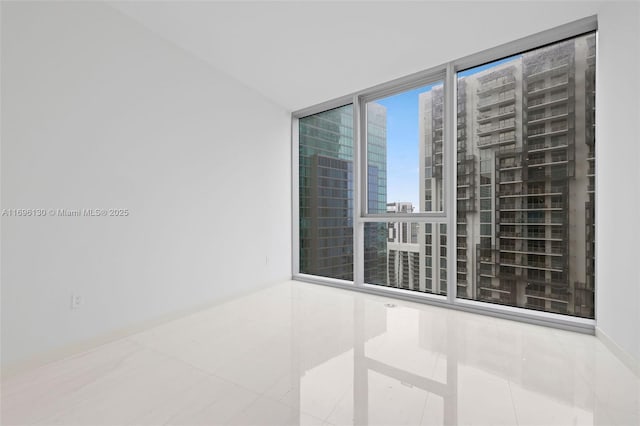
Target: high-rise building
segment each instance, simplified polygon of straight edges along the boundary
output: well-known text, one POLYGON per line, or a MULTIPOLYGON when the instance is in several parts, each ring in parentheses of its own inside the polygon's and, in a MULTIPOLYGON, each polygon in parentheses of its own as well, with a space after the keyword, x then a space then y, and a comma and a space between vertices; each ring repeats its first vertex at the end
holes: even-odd
POLYGON ((348 280, 353 280, 353 111, 350 105, 299 119, 300 146, 299 151, 299 169, 300 191, 299 195, 300 217, 300 272, 327 277, 348 280))
MULTIPOLYGON (((595 40, 593 34, 580 37, 531 51, 496 65, 483 67, 480 72, 463 74, 458 80, 457 118, 456 187, 457 295, 461 297, 592 318, 594 314, 594 211, 595 141, 594 134, 595 40)), ((428 105, 438 105, 443 92, 441 87, 421 95, 425 124, 421 137, 425 144, 425 167, 421 168, 425 203, 439 202, 441 194, 432 188, 442 188, 441 136, 435 131, 442 122, 441 112, 428 105)))
MULTIPOLYGON (((353 216, 354 212, 353 183, 353 109, 351 105, 341 107, 299 119, 299 147, 300 269, 301 273, 346 280, 353 280, 353 216)), ((368 114, 368 123, 373 135, 369 137, 369 149, 376 154, 370 157, 368 164, 369 193, 370 197, 369 212, 374 213, 384 212, 386 208, 386 109, 380 105, 375 105, 368 114)), ((367 229, 373 242, 365 252, 365 263, 377 264, 374 275, 386 274, 386 261, 381 263, 373 260, 385 255, 386 235, 384 228, 379 225, 367 229)))
MULTIPOLYGON (((419 224, 408 222, 389 222, 387 226, 387 274, 386 281, 388 286, 413 290, 419 290, 421 277, 420 258, 421 254, 420 245, 418 242, 419 224)), ((415 210, 411 202, 395 202, 393 203, 387 203, 387 213, 410 213, 415 210)))
MULTIPOLYGON (((419 119, 420 175, 419 180, 422 211, 427 212, 442 211, 444 206, 444 192, 443 179, 444 159, 443 155, 444 143, 444 93, 443 86, 440 84, 419 95, 419 119)), ((436 294, 447 295, 447 225, 424 223, 419 234, 419 241, 424 273, 424 278, 421 282, 420 291, 436 294)))
MULTIPOLYGON (((367 103, 367 183, 366 187, 368 203, 367 210, 369 214, 382 214, 386 212, 387 200, 387 111, 384 106, 375 102, 367 103)), ((376 284, 384 283, 387 276, 387 250, 386 223, 370 222, 364 226, 365 241, 364 250, 364 282, 376 284)))

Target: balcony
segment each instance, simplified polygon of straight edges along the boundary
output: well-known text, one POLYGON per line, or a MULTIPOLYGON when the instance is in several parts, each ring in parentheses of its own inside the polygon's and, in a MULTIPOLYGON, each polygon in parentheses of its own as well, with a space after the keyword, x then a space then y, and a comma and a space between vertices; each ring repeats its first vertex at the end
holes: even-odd
POLYGON ((558 229, 553 229, 552 227, 551 234, 551 239, 556 239, 561 240, 565 238, 565 234, 564 230, 560 228, 558 229))
POLYGON ((556 254, 563 255, 565 252, 566 251, 564 247, 556 247, 552 246, 551 248, 551 252, 552 254, 556 254))
MULTIPOLYGON (((521 184, 524 182, 520 179, 516 179, 518 180, 509 180, 497 182, 500 185, 516 185, 521 184)), ((502 191, 499 192, 502 193, 502 191)))
POLYGON ((506 244, 501 243, 499 248, 499 252, 504 253, 516 254, 520 251, 520 247, 517 245, 513 244, 516 240, 508 240, 511 244, 506 244))
MULTIPOLYGON (((563 158, 553 158, 548 161, 546 161, 542 163, 530 163, 529 162, 528 167, 543 167, 556 165, 567 164, 568 162, 567 158, 565 157, 563 158)), ((553 178, 552 174, 550 177, 553 178)))
POLYGON ((501 132, 511 130, 515 130, 515 122, 514 122, 501 126, 481 126, 477 131, 478 136, 484 136, 489 135, 496 132, 501 132))
POLYGON ((522 166, 522 160, 518 158, 519 159, 511 158, 504 158, 506 159, 501 159, 498 163, 498 170, 514 169, 521 168, 522 166))
POLYGON ((520 237, 522 233, 518 231, 514 231, 508 230, 510 231, 502 231, 498 232, 498 238, 503 239, 508 239, 520 237))
POLYGON ((545 68, 538 70, 532 70, 533 72, 527 76, 527 81, 531 81, 542 78, 555 73, 558 74, 565 72, 568 72, 568 63, 562 63, 564 64, 550 65, 545 68))
POLYGON ((527 288, 525 295, 528 296, 539 298, 564 302, 568 302, 569 300, 570 294, 566 292, 562 293, 547 293, 543 291, 532 290, 527 288))
POLYGON ((546 144, 542 141, 537 141, 528 144, 528 152, 534 153, 535 152, 542 152, 556 150, 569 148, 567 144, 560 145, 546 144))
POLYGON ((485 112, 478 115, 477 120, 479 124, 483 124, 489 122, 494 119, 503 119, 508 118, 515 115, 515 105, 506 109, 502 108, 494 111, 485 112))
POLYGON ((547 221, 543 218, 520 218, 519 222, 516 217, 516 221, 506 221, 512 218, 506 218, 505 221, 500 220, 499 223, 500 225, 513 226, 546 226, 553 227, 564 226, 564 223, 547 221))
POLYGON ((456 208, 458 213, 461 213, 472 212, 476 210, 475 205, 475 201, 473 195, 470 198, 457 200, 457 204, 456 208))
POLYGON ((528 195, 549 195, 549 194, 545 188, 543 188, 533 187, 528 189, 528 195))
POLYGON ((550 84, 537 86, 527 92, 527 95, 536 95, 544 93, 560 88, 565 87, 568 83, 568 79, 566 78, 556 82, 550 82, 550 84))
POLYGON ((504 94, 500 96, 495 97, 491 97, 478 102, 477 107, 478 110, 485 110, 494 106, 497 106, 515 102, 515 92, 511 92, 513 93, 504 94))
POLYGON ((561 209, 565 207, 565 201, 552 201, 550 205, 552 209, 561 209))
POLYGON ((523 237, 524 236, 531 239, 545 239, 546 235, 546 233, 544 232, 539 232, 529 231, 531 230, 528 231, 523 233, 523 237))
POLYGON ((528 204, 521 210, 530 211, 534 211, 557 210, 558 207, 562 207, 562 205, 559 206, 555 205, 551 205, 550 207, 543 203, 538 203, 534 204, 528 204))
POLYGON ((557 258, 562 256, 562 253, 554 253, 543 251, 539 251, 536 248, 532 249, 527 249, 523 248, 519 249, 515 249, 503 248, 501 247, 499 251, 502 253, 518 254, 523 255, 530 255, 528 254, 543 256, 548 256, 557 258))
POLYGON ((549 99, 543 98, 539 100, 531 101, 527 105, 528 110, 532 110, 545 107, 555 105, 564 102, 568 101, 568 95, 563 95, 561 96, 556 96, 549 99))
POLYGON ((479 94, 485 94, 490 93, 494 91, 503 90, 512 88, 515 84, 515 77, 502 77, 504 78, 497 79, 483 84, 475 91, 479 94))
POLYGON ((560 269, 554 269, 553 267, 543 266, 538 266, 529 264, 525 265, 524 264, 506 263, 507 262, 499 264, 502 266, 522 269, 526 269, 528 270, 533 269, 549 271, 554 272, 558 272, 562 273, 563 271, 560 269))
POLYGON ((514 201, 513 199, 509 200, 507 201, 509 202, 500 202, 498 206, 498 210, 518 210, 522 209, 522 204, 514 201))
POLYGON ((568 115, 565 111, 564 113, 556 114, 536 114, 528 117, 528 124, 534 124, 541 123, 554 119, 568 117, 568 115))
POLYGON ((536 130, 532 131, 528 134, 528 138, 531 139, 542 137, 557 135, 565 133, 569 130, 567 126, 562 126, 564 127, 558 127, 552 128, 548 130, 544 129, 545 130, 536 130))
POLYGON ((521 277, 521 275, 519 272, 517 273, 514 271, 504 271, 501 269, 502 270, 498 273, 498 277, 504 279, 517 279, 521 277))
POLYGON ((480 286, 480 290, 486 291, 497 292, 507 294, 511 294, 512 290, 513 289, 509 288, 503 286, 495 287, 491 286, 491 287, 484 286, 480 286))
POLYGON ((514 253, 501 252, 500 258, 499 261, 500 264, 513 264, 520 263, 516 261, 516 258, 514 253))
POLYGON ((526 196, 527 195, 518 190, 510 189, 499 190, 498 196, 499 198, 520 197, 526 196))
POLYGON ((477 144, 478 148, 486 148, 498 145, 503 145, 515 143, 515 134, 508 137, 486 137, 478 139, 477 144))
POLYGON ((546 161, 544 157, 540 157, 538 158, 529 158, 527 162, 528 162, 528 165, 533 165, 542 164, 546 161))

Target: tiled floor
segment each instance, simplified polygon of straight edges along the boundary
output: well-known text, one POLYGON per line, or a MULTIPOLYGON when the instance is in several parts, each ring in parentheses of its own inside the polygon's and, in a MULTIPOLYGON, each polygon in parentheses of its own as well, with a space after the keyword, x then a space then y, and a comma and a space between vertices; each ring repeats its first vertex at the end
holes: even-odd
POLYGON ((262 425, 302 424, 307 425, 378 424, 391 425, 636 425, 640 424, 640 381, 613 356, 595 337, 395 300, 396 307, 385 307, 389 299, 305 283, 286 282, 10 379, 2 384, 2 424, 93 425, 262 425))

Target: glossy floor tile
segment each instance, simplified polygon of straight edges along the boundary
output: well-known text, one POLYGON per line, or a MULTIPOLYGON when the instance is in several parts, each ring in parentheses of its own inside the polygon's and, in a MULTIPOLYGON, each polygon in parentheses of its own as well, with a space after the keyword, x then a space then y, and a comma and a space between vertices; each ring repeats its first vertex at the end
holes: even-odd
POLYGON ((297 282, 285 282, 3 381, 1 423, 7 425, 441 425, 640 425, 640 381, 596 337, 396 300, 387 308, 388 298, 297 282))

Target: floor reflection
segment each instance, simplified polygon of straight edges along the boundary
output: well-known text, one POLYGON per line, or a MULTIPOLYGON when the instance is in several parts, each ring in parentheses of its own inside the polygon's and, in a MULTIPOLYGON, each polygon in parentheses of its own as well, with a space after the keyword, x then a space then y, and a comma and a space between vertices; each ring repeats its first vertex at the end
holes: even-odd
POLYGON ((387 307, 388 298, 303 283, 285 282, 219 305, 2 381, 2 424, 119 425, 555 425, 640 425, 640 381, 595 337, 395 300, 395 307, 387 307))
MULTIPOLYGON (((612 418, 605 408, 607 404, 597 399, 594 390, 580 366, 589 361, 589 352, 571 353, 559 341, 564 337, 569 345, 572 339, 591 341, 593 337, 508 321, 408 303, 397 303, 396 307, 385 307, 385 299, 356 293, 328 315, 311 312, 296 301, 292 304, 292 362, 297 374, 292 374, 292 387, 301 412, 324 418, 327 424, 418 424, 422 425, 493 424, 612 424, 612 418), (335 335, 319 340, 313 336, 313 330, 328 327, 317 322, 329 320, 335 335)), ((629 420, 635 415, 633 401, 627 408, 629 420)), ((633 379, 628 384, 633 389, 633 379)))

